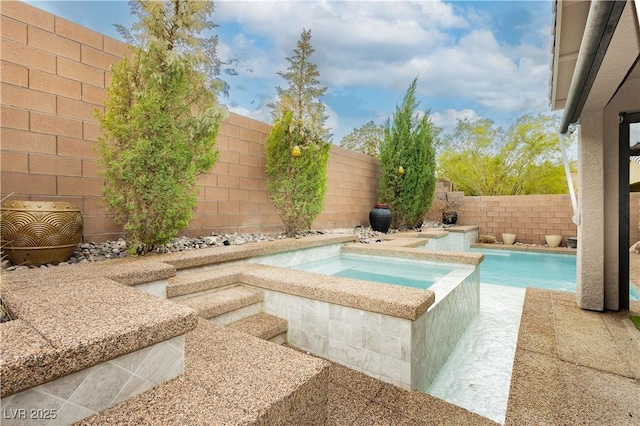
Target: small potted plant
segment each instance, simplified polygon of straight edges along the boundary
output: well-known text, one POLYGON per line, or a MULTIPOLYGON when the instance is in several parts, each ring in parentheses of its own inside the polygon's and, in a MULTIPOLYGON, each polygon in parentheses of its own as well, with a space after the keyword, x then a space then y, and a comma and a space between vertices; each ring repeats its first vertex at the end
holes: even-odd
POLYGON ((461 204, 456 200, 451 197, 450 198, 448 193, 445 193, 444 196, 439 197, 434 203, 435 208, 441 213, 442 217, 442 223, 446 225, 452 225, 456 224, 458 217, 458 213, 461 209, 461 204))

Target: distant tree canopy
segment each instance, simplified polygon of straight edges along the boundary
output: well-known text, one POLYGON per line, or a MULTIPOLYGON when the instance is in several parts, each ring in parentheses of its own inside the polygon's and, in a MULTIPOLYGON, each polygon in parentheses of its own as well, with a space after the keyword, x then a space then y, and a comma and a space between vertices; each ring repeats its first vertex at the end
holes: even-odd
POLYGON ((495 126, 491 120, 481 119, 474 121, 459 121, 455 131, 444 138, 443 148, 438 159, 438 176, 453 182, 457 190, 471 196, 486 195, 515 195, 568 193, 568 189, 561 154, 560 142, 557 132, 557 124, 552 117, 544 115, 525 115, 518 118, 514 124, 506 130, 495 126))
POLYGON ((380 144, 384 141, 384 133, 385 129, 384 125, 378 125, 372 120, 359 128, 356 128, 342 139, 339 146, 376 158, 379 157, 380 144))

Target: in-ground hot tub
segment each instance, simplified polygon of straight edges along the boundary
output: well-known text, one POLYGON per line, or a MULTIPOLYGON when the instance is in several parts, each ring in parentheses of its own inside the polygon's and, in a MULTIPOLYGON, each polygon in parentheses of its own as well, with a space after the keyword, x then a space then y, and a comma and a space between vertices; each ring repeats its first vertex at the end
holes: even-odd
POLYGON ((293 266, 294 269, 348 278, 358 279, 417 288, 426 289, 442 278, 456 269, 455 265, 441 264, 430 262, 409 259, 393 258, 352 253, 343 253, 336 256, 293 266))
POLYGON ((265 292, 264 311, 290 320, 288 342, 313 353, 406 389, 427 390, 470 322, 479 311, 479 264, 483 258, 481 254, 432 252, 416 248, 369 246, 358 244, 349 244, 313 248, 254 258, 252 262, 298 270, 308 280, 328 281, 323 276, 330 275, 337 286, 336 276, 370 289, 371 293, 405 284, 409 288, 435 292, 435 302, 416 318, 403 318, 383 312, 351 307, 351 301, 327 303, 319 300, 299 301, 295 296, 265 292))

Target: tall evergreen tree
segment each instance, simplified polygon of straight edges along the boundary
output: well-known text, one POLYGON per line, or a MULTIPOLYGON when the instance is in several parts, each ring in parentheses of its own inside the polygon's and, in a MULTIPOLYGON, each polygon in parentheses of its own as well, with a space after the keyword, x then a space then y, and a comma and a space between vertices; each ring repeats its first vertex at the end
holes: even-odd
POLYGON ((215 76, 218 62, 215 55, 217 38, 199 38, 199 32, 215 27, 209 17, 213 10, 212 1, 177 0, 153 1, 139 0, 131 3, 132 12, 139 20, 130 32, 120 26, 121 31, 132 46, 124 59, 111 68, 111 83, 108 88, 105 114, 97 114, 105 137, 99 139, 99 161, 105 181, 104 193, 106 204, 115 214, 116 222, 123 224, 127 237, 128 250, 133 253, 145 253, 160 245, 165 244, 187 225, 192 218, 197 196, 195 176, 211 170, 217 158, 215 143, 220 122, 226 114, 226 109, 217 103, 217 92, 224 88, 215 76))
POLYGON ((315 50, 311 44, 311 30, 303 30, 292 56, 286 58, 289 65, 286 71, 277 72, 288 84, 285 88, 278 86, 276 90, 279 98, 278 102, 269 104, 274 119, 283 116, 287 111, 291 111, 293 122, 303 123, 306 130, 311 131, 317 136, 327 140, 329 135, 328 130, 324 127, 326 119, 324 104, 319 100, 326 92, 327 88, 320 85, 318 66, 309 60, 315 50))
POLYGON ((380 201, 388 204, 393 214, 393 227, 413 227, 421 223, 432 204, 436 180, 435 171, 436 167, 434 141, 439 130, 431 123, 428 111, 417 115, 419 103, 416 98, 417 77, 409 87, 404 97, 402 105, 396 107, 392 120, 387 122, 384 140, 380 148, 380 165, 382 173, 378 192, 380 201))
POLYGON ((319 75, 316 65, 309 60, 314 50, 310 44, 311 30, 304 30, 292 57, 286 58, 290 65, 286 72, 278 72, 289 84, 286 89, 277 88, 280 100, 277 104, 270 105, 274 116, 274 124, 265 142, 266 158, 267 192, 282 218, 286 234, 292 236, 310 227, 312 222, 322 211, 327 179, 326 169, 328 161, 330 145, 326 139, 328 135, 324 125, 324 107, 319 98, 325 93, 327 87, 321 87, 318 79, 319 75))

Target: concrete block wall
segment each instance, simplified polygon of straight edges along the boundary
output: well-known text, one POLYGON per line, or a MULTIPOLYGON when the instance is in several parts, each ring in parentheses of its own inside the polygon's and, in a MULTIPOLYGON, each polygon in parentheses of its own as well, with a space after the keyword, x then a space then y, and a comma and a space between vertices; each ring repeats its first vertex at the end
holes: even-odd
POLYGON ((494 235, 499 241, 503 232, 516 233, 518 242, 544 244, 546 235, 557 234, 565 236, 577 236, 577 227, 571 220, 573 213, 569 194, 566 195, 495 196, 464 197, 464 209, 458 217, 462 224, 468 224, 473 223, 478 225, 480 233, 494 235))
POLYGON ((359 226, 369 226, 368 214, 377 201, 377 192, 380 170, 376 159, 334 145, 331 147, 329 161, 327 168, 327 191, 325 196, 323 213, 312 223, 314 228, 323 228, 328 229, 359 226))
POLYGON ((84 214, 86 235, 90 238, 100 235, 115 237, 121 230, 105 212, 101 194, 103 181, 99 175, 94 147, 100 133, 94 111, 103 109, 102 103, 109 80, 108 66, 123 56, 126 47, 123 43, 18 1, 4 1, 0 3, 1 27, 1 112, 2 116, 0 133, 1 149, 1 189, 3 197, 13 192, 15 199, 66 201, 77 205, 84 214))
MULTIPOLYGON (((517 234, 517 242, 531 244, 545 244, 545 235, 552 234, 558 234, 566 237, 577 236, 577 227, 572 221, 573 211, 569 194, 524 195, 516 196, 465 196, 460 192, 449 192, 451 197, 460 203, 462 207, 458 213, 458 225, 474 225, 479 227, 479 235, 486 234, 492 235, 501 241, 501 234, 505 232, 517 234)), ((638 220, 638 215, 640 211, 640 193, 630 193, 630 215, 629 219, 630 239, 629 246, 640 239, 640 232, 638 220)), ((441 193, 449 191, 447 183, 438 181, 437 192, 441 193)), ((432 220, 438 220, 439 213, 432 209, 428 214, 428 218, 432 220)))
MULTIPOLYGON (((85 219, 84 237, 85 241, 104 241, 122 236, 122 228, 116 224, 104 205, 102 194, 103 183, 96 160, 95 146, 101 132, 93 111, 102 109, 109 81, 109 66, 122 58, 126 50, 126 44, 19 1, 1 1, 0 5, 1 31, 1 149, 0 172, 2 197, 12 194, 12 199, 42 200, 71 202, 80 208, 85 219)), ((266 192, 264 142, 270 128, 268 124, 235 114, 231 114, 221 126, 217 142, 219 160, 211 172, 198 178, 199 194, 194 219, 184 234, 198 236, 227 232, 273 232, 282 229, 282 223, 266 192)), ((334 146, 331 150, 328 168, 328 188, 323 212, 313 225, 317 228, 337 228, 368 224, 368 213, 376 200, 379 165, 375 159, 334 146)))

